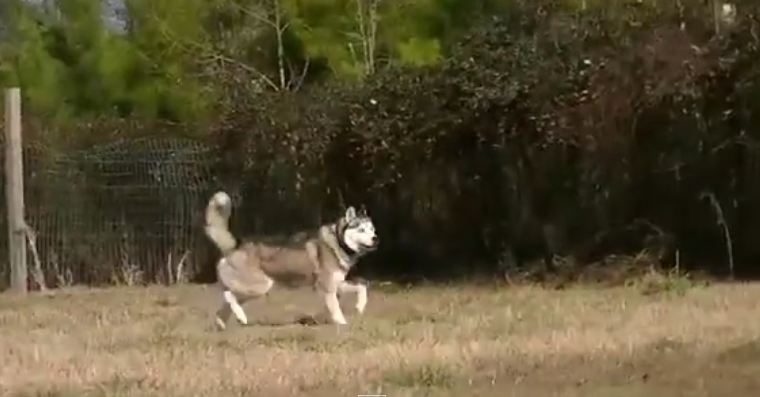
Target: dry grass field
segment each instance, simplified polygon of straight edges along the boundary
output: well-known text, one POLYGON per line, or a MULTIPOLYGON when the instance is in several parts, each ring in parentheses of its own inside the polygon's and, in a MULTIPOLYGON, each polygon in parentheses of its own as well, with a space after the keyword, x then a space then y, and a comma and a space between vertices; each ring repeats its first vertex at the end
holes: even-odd
POLYGON ((170 287, 125 287, 61 290, 50 296, 34 294, 24 299, 0 294, 0 395, 5 396, 347 396, 376 393, 392 396, 646 396, 755 396, 760 388, 760 284, 724 284, 647 294, 635 287, 601 289, 575 287, 557 291, 525 286, 422 286, 407 288, 392 285, 372 287, 367 314, 359 319, 345 296, 343 300, 350 325, 341 329, 329 324, 301 325, 294 321, 300 314, 322 310, 320 304, 309 291, 274 290, 269 298, 244 305, 254 324, 246 327, 234 324, 225 332, 213 331, 211 314, 218 300, 213 288, 194 285, 170 287))

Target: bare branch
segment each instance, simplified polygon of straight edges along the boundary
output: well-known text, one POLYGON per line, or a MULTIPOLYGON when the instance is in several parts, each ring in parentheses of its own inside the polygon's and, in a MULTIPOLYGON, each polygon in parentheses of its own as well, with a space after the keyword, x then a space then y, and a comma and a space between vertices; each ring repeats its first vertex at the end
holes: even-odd
POLYGON ((262 72, 255 68, 245 63, 224 55, 216 53, 208 54, 206 55, 215 60, 233 64, 247 71, 256 75, 260 78, 269 86, 276 91, 280 90, 277 84, 262 72))
POLYGON ((727 251, 729 270, 731 279, 734 279, 735 275, 734 268, 733 243, 728 225, 724 216, 724 213, 721 206, 714 193, 709 191, 700 193, 700 199, 709 199, 711 205, 716 213, 718 226, 722 227, 727 251))
POLYGON ((285 76, 284 59, 284 46, 283 39, 282 35, 284 31, 281 26, 281 19, 280 0, 273 0, 274 4, 275 20, 275 30, 277 42, 277 47, 278 67, 280 82, 280 88, 285 90, 286 86, 285 76))
POLYGON ((167 284, 172 284, 172 283, 174 279, 173 270, 172 251, 170 250, 167 256, 166 268, 167 274, 167 284))
POLYGON ((35 281, 39 286, 40 290, 44 292, 48 290, 45 280, 44 273, 42 269, 41 260, 38 251, 36 241, 37 243, 37 235, 35 231, 26 222, 24 225, 24 232, 29 245, 32 252, 34 263, 33 277, 35 281))
POLYGON ((235 3, 236 2, 231 2, 231 5, 235 8, 240 12, 257 20, 260 22, 270 26, 271 27, 276 30, 278 29, 277 23, 266 16, 261 14, 262 13, 255 12, 245 7, 235 3))
POLYGON ((369 63, 369 70, 370 74, 375 74, 375 56, 377 39, 376 38, 377 34, 378 20, 377 8, 380 0, 369 0, 373 3, 371 3, 369 16, 370 20, 369 49, 369 53, 368 57, 369 63))
POLYGON ((185 264, 190 254, 190 250, 186 250, 183 254, 178 263, 175 274, 175 283, 178 284, 185 282, 185 277, 184 270, 185 264))
POLYGON ((283 24, 282 19, 282 13, 280 0, 272 0, 274 19, 257 12, 255 12, 243 6, 236 4, 232 4, 237 10, 271 27, 275 32, 277 44, 277 57, 279 80, 279 86, 276 90, 283 90, 287 88, 285 68, 285 60, 283 34, 290 26, 289 22, 283 24))
MULTIPOLYGON (((375 54, 378 16, 376 11, 380 0, 356 0, 357 10, 357 21, 359 29, 359 36, 362 46, 362 56, 365 76, 375 73, 375 54)), ((354 49, 349 42, 349 47, 352 51, 354 49)))
POLYGON ((296 91, 300 90, 302 87, 304 83, 308 70, 310 66, 310 60, 311 59, 307 58, 306 59, 302 72, 297 81, 297 83, 294 89, 296 91))
POLYGON ((170 29, 166 27, 164 22, 154 16, 154 20, 158 23, 162 35, 175 46, 188 53, 202 53, 201 57, 211 58, 215 60, 233 64, 257 76, 261 79, 269 86, 276 91, 280 90, 276 83, 264 73, 254 67, 243 62, 223 54, 219 52, 210 50, 207 46, 189 39, 181 39, 173 35, 170 29))
POLYGON ((359 29, 361 37, 363 53, 364 63, 364 70, 366 76, 368 73, 368 64, 369 66, 368 57, 369 49, 365 23, 364 8, 364 0, 356 0, 357 6, 357 20, 359 25, 359 29))

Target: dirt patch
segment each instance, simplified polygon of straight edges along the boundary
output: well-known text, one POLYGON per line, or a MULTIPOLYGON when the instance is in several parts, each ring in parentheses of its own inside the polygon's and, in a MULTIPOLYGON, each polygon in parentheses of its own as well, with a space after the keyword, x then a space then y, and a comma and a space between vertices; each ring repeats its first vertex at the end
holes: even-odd
POLYGON ((716 359, 721 362, 745 363, 749 364, 760 365, 760 340, 753 340, 744 342, 729 348, 718 354, 716 359))

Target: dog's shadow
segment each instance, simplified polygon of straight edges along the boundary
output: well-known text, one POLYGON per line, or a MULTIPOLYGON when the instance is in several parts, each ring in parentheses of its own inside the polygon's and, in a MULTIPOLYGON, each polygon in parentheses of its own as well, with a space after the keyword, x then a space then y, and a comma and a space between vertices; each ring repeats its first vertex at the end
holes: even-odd
POLYGON ((250 322, 243 327, 261 326, 272 327, 284 327, 294 325, 298 325, 310 327, 315 327, 321 325, 329 325, 330 323, 326 317, 326 316, 321 315, 301 314, 289 321, 285 320, 280 321, 274 320, 263 319, 250 322))

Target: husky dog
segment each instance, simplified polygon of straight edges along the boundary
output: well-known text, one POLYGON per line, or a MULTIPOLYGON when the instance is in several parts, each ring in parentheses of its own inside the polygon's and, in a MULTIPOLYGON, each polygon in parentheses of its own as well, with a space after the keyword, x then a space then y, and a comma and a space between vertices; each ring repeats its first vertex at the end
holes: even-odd
POLYGON ((379 240, 372 220, 363 208, 357 212, 354 207, 347 208, 344 215, 332 223, 323 225, 313 232, 299 232, 285 241, 276 242, 272 237, 239 242, 230 232, 228 225, 233 203, 227 193, 219 191, 210 198, 205 213, 205 233, 223 254, 216 266, 217 276, 222 289, 223 304, 216 314, 216 324, 223 331, 231 312, 241 324, 247 325, 248 321, 241 304, 250 299, 265 296, 276 283, 291 287, 310 286, 321 295, 334 323, 343 325, 347 323, 338 301, 338 294, 351 293, 356 295, 356 308, 359 313, 363 313, 367 304, 367 287, 363 284, 351 282, 345 279, 348 272, 357 262, 360 257, 377 249, 379 240))

